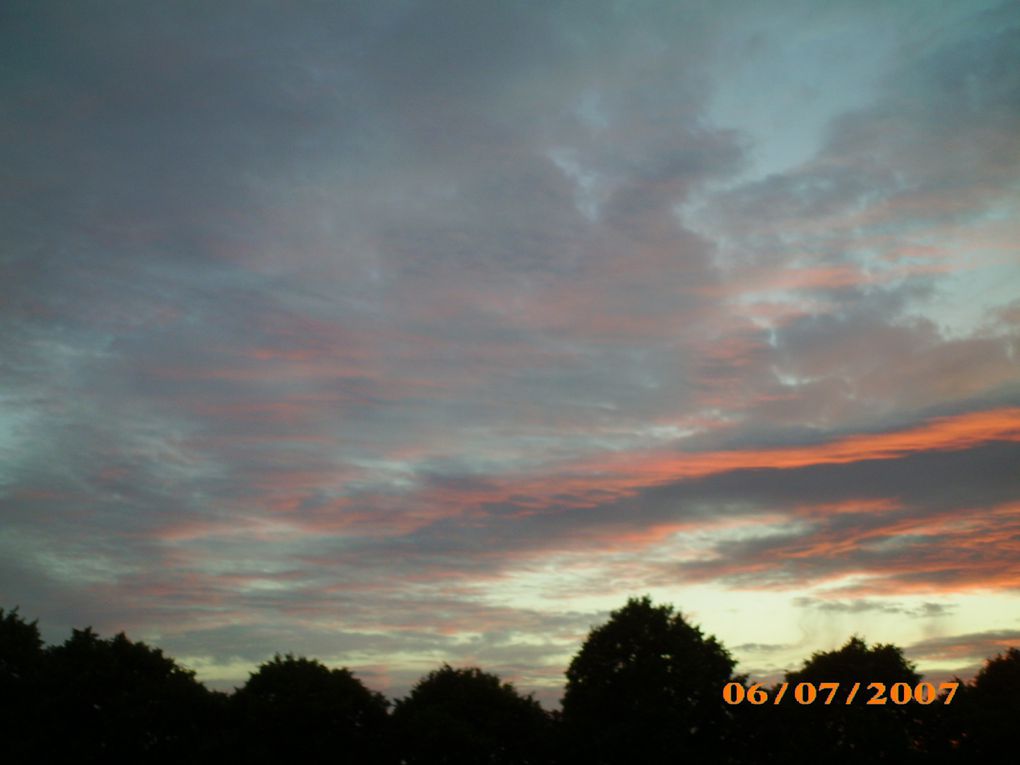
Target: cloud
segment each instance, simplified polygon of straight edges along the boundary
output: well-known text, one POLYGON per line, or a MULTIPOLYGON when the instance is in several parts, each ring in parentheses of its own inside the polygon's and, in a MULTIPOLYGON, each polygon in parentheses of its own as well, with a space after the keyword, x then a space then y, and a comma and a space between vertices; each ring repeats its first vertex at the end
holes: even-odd
POLYGON ((891 614, 900 614, 928 618, 940 617, 952 613, 955 606, 931 602, 925 602, 916 607, 907 607, 900 603, 860 599, 846 601, 836 600, 825 600, 809 597, 799 597, 794 600, 795 605, 806 608, 813 608, 823 612, 855 614, 873 611, 891 614))
POLYGON ((978 661, 987 659, 1004 652, 1004 649, 1017 645, 1020 641, 1020 630, 990 630, 981 632, 954 635, 928 639, 913 644, 904 649, 907 656, 917 660, 951 660, 955 661, 968 660, 978 661))
POLYGON ((87 623, 162 639, 221 678, 277 648, 314 651, 398 685, 433 659, 489 661, 544 688, 602 607, 590 599, 632 587, 786 590, 812 609, 864 613, 884 595, 1017 589, 1015 465, 1020 399, 1016 310, 1017 41, 1020 19, 1009 2, 939 9, 921 19, 901 9, 809 4, 547 3, 539 10, 496 4, 377 3, 298 8, 278 3, 118 7, 13 5, 1 11, 0 42, 8 53, 0 121, 0 503, 6 524, 1 595, 58 632, 87 623), (824 598, 811 587, 842 585, 824 598))

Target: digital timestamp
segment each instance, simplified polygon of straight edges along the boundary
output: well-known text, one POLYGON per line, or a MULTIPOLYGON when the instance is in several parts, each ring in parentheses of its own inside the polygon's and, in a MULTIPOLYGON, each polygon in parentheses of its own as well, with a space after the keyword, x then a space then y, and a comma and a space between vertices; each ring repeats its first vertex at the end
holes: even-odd
MULTIPOLYGON (((945 682, 940 684, 937 692, 935 685, 929 682, 920 682, 912 686, 901 681, 888 687, 884 683, 873 682, 866 685, 862 699, 866 698, 865 705, 884 705, 890 701, 897 706, 914 702, 924 705, 933 704, 944 693, 944 704, 951 704, 960 682, 945 682)), ((794 685, 790 695, 795 702, 801 705, 821 704, 830 705, 836 698, 840 685, 836 682, 824 682, 818 683, 802 682, 794 685)), ((737 682, 732 682, 723 687, 722 698, 729 706, 746 702, 753 705, 763 705, 769 703, 769 692, 754 684, 747 688, 737 682)), ((776 689, 771 703, 777 705, 786 698, 790 683, 782 682, 776 689)), ((835 703, 852 704, 862 688, 863 683, 855 682, 844 700, 835 703)))

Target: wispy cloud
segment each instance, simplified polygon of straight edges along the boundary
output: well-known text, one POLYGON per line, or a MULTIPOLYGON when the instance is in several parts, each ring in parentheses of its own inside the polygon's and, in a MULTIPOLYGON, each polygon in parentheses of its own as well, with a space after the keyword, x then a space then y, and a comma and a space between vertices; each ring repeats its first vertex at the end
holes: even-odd
MULTIPOLYGON (((550 690, 585 629, 634 589, 699 604, 707 627, 731 632, 746 591, 782 594, 793 618, 858 613, 932 623, 945 594, 969 603, 986 591, 1015 598, 1020 430, 1018 183, 1020 176, 1020 16, 1012 3, 988 0, 917 13, 894 4, 730 3, 542 4, 357 3, 311 9, 273 3, 116 7, 14 3, 0 12, 6 67, 0 81, 0 513, 0 599, 41 617, 49 638, 84 622, 158 638, 224 682, 272 650, 313 651, 397 689, 440 659, 479 661, 550 690)), ((816 647, 810 640, 755 632, 750 621, 737 643, 781 646, 768 661, 816 647)), ((999 612, 972 610, 958 634, 1009 631, 999 612)))

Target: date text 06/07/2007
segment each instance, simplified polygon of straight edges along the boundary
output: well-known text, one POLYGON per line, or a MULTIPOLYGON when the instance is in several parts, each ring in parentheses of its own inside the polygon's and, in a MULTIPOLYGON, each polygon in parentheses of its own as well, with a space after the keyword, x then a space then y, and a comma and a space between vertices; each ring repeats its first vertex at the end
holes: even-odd
MULTIPOLYGON (((913 686, 907 683, 896 683, 887 689, 886 684, 879 682, 871 682, 865 687, 872 695, 863 703, 867 705, 885 705, 890 701, 897 706, 914 702, 926 705, 937 701, 944 692, 944 704, 952 703, 960 682, 945 682, 940 684, 937 691, 935 685, 929 682, 920 682, 913 686)), ((863 684, 859 682, 853 684, 845 699, 836 700, 840 685, 836 682, 817 683, 803 682, 794 685, 792 696, 795 702, 801 705, 842 703, 848 705, 854 702, 863 684)), ((737 682, 732 682, 723 687, 723 699, 727 704, 734 705, 746 702, 756 706, 769 703, 769 692, 754 684, 747 688, 737 682)), ((786 697, 790 683, 784 682, 777 686, 770 702, 777 705, 786 697)))

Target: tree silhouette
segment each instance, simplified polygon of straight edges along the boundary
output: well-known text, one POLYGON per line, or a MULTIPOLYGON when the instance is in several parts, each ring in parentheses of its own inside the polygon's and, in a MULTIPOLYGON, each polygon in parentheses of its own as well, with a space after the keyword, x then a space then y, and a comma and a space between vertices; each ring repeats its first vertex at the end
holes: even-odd
POLYGON ((23 620, 18 613, 18 607, 6 612, 0 607, 0 680, 11 681, 26 677, 37 671, 43 657, 43 644, 36 621, 29 623, 23 620))
POLYGON ((960 688, 959 697, 956 702, 956 721, 958 725, 959 753, 965 760, 989 763, 1011 763, 1016 761, 1016 726, 1020 720, 1020 649, 1013 647, 1006 652, 988 660, 969 685, 960 688))
POLYGON ((733 713, 722 702, 722 689, 731 678, 735 661, 714 637, 705 637, 700 629, 687 623, 670 605, 654 606, 648 597, 629 600, 624 607, 612 613, 609 622, 593 629, 567 670, 567 685, 562 707, 572 760, 589 763, 675 763, 686 758, 711 758, 715 762, 725 762, 733 750, 733 713))
POLYGON ((445 664, 420 680, 407 697, 397 702, 394 712, 394 722, 400 737, 402 762, 412 765, 528 765, 549 761, 551 720, 533 697, 520 695, 511 684, 501 682, 499 677, 476 668, 457 669, 445 664))
POLYGON ((45 656, 41 637, 35 621, 29 623, 22 620, 16 607, 9 612, 0 609, 0 729, 7 754, 14 761, 27 760, 30 754, 38 745, 38 732, 40 727, 39 708, 42 698, 41 682, 45 656))
MULTIPOLYGON (((782 703, 760 708, 766 723, 767 735, 759 738, 757 744, 760 749, 774 753, 776 761, 790 761, 810 751, 830 763, 849 763, 894 761, 907 762, 921 758, 920 746, 925 708, 913 701, 902 705, 894 703, 890 695, 895 684, 904 682, 912 691, 921 678, 912 664, 905 659, 900 648, 887 643, 869 647, 861 637, 853 636, 838 650, 814 653, 800 670, 786 673, 787 690, 782 703), (796 687, 802 683, 809 683, 818 691, 819 697, 811 704, 799 704, 796 699, 796 687), (819 683, 839 683, 830 705, 823 703, 830 693, 819 689, 819 683), (873 683, 882 683, 884 704, 867 704, 880 693, 878 687, 868 687, 873 683), (849 706, 847 700, 855 684, 859 686, 849 706)), ((778 687, 768 695, 774 700, 778 687)))
POLYGON ((318 661, 288 654, 263 663, 233 696, 232 704, 239 726, 239 746, 244 760, 251 762, 276 762, 384 763, 390 761, 388 735, 387 702, 382 695, 369 690, 347 669, 330 669, 318 661))
POLYGON ((44 647, 36 622, 25 622, 16 609, 0 612, 0 756, 3 762, 80 762, 209 763, 226 761, 430 765, 506 765, 710 762, 715 763, 786 763, 820 759, 828 765, 865 762, 1006 763, 1016 762, 1014 725, 1020 718, 1020 649, 1014 647, 988 661, 971 683, 960 686, 951 705, 944 695, 931 704, 895 703, 897 682, 913 691, 921 678, 896 645, 869 645, 856 635, 838 650, 816 653, 798 670, 786 673, 784 702, 774 703, 780 686, 730 707, 721 695, 727 682, 747 683, 745 677, 732 675, 734 663, 725 649, 667 605, 655 606, 648 597, 631 600, 592 630, 568 668, 562 713, 546 713, 534 698, 478 668, 456 669, 446 665, 424 676, 388 716, 388 702, 345 669, 329 669, 317 660, 278 655, 260 666, 232 696, 211 692, 161 650, 119 635, 104 640, 89 628, 74 631, 61 646, 44 647), (817 693, 811 703, 798 703, 797 685, 810 683, 817 693), (877 696, 873 683, 882 683, 886 704, 867 704, 877 696), (830 704, 821 683, 839 683, 830 704), (845 703, 854 685, 859 686, 852 704, 845 703))
POLYGON ((48 650, 43 711, 49 736, 45 746, 58 761, 109 761, 119 759, 135 759, 147 762, 172 762, 203 759, 210 732, 209 723, 215 704, 212 694, 194 678, 194 673, 179 666, 159 649, 129 640, 123 632, 105 641, 88 628, 74 631, 68 641, 48 650))

